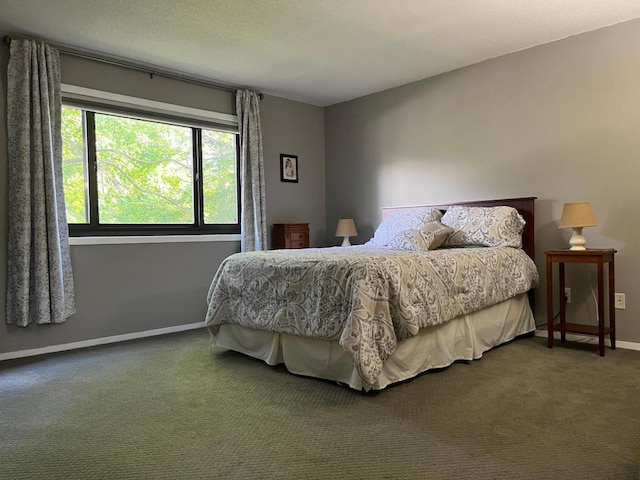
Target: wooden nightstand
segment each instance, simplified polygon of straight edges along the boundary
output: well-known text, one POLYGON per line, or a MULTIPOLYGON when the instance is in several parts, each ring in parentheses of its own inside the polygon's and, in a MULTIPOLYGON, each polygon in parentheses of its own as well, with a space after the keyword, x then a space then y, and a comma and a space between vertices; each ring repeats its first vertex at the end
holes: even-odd
POLYGON ((273 234, 272 249, 290 249, 309 248, 309 223, 301 223, 299 224, 273 224, 273 234))
POLYGON ((614 256, 617 250, 611 249, 590 249, 579 251, 565 249, 546 251, 547 305, 548 348, 552 348, 554 339, 553 334, 555 329, 561 332, 561 342, 564 342, 566 332, 599 336, 599 355, 604 357, 605 335, 609 335, 612 349, 615 349, 615 310, 614 299, 615 285, 614 256), (597 281, 598 325, 584 325, 566 322, 566 305, 564 300, 565 282, 565 263, 589 263, 596 264, 598 277, 597 281), (558 293, 560 300, 560 322, 554 325, 553 304, 553 263, 558 263, 559 269, 559 278, 558 293), (605 327, 604 263, 608 263, 608 323, 605 327))

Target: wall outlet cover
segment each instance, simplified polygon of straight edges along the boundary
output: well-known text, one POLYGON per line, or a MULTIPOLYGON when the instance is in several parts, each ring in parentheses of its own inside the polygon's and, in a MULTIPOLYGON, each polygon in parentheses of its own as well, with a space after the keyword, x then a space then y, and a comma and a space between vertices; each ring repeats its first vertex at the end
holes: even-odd
POLYGON ((626 309, 626 301, 625 294, 623 293, 615 293, 614 300, 616 310, 617 309, 626 309))

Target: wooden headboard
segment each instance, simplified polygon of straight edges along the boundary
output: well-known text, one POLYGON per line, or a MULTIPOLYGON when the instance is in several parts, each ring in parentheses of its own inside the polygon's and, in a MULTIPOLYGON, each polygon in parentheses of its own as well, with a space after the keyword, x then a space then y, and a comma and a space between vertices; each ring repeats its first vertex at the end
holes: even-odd
POLYGON ((452 202, 448 204, 406 206, 404 207, 382 207, 382 219, 389 213, 400 210, 404 211, 416 208, 422 208, 426 207, 437 208, 444 212, 452 205, 475 206, 481 207, 504 206, 509 206, 517 209, 524 219, 526 223, 523 234, 523 249, 535 262, 535 240, 534 236, 535 228, 535 222, 534 218, 536 197, 524 197, 520 198, 500 199, 459 202, 452 202))

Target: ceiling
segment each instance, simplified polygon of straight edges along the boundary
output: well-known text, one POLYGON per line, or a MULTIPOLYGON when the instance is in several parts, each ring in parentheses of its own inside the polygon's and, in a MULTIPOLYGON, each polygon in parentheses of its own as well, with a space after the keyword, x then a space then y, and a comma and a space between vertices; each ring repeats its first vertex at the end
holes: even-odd
POLYGON ((640 17, 640 1, 636 0, 186 0, 56 0, 0 0, 0 32, 38 37, 59 45, 79 48, 233 85, 250 87, 265 93, 321 106, 334 104, 418 80, 509 53, 640 17))

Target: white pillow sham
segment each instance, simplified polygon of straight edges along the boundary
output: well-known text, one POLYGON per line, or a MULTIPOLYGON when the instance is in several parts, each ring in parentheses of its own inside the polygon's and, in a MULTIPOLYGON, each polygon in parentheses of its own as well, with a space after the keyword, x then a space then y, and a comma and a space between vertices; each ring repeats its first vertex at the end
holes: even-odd
POLYGON ((475 245, 480 246, 504 246, 522 248, 522 237, 525 221, 515 208, 506 206, 488 207, 451 206, 445 213, 441 220, 444 225, 451 227, 455 230, 447 239, 444 245, 451 246, 475 245))
POLYGON ((439 221, 442 217, 442 213, 437 209, 425 207, 424 209, 416 209, 395 211, 388 214, 376 230, 372 239, 365 243, 365 245, 380 247, 386 247, 394 238, 397 235, 405 230, 418 229, 428 222, 439 221))

